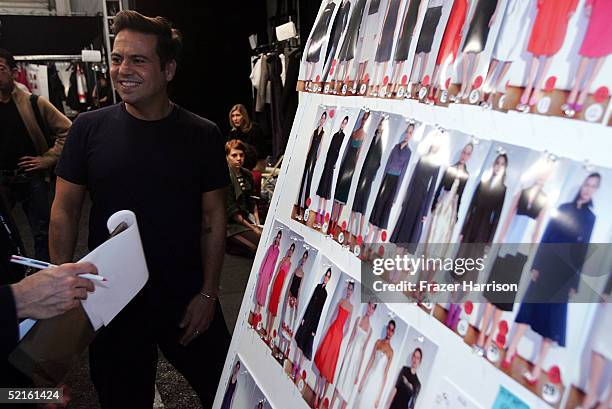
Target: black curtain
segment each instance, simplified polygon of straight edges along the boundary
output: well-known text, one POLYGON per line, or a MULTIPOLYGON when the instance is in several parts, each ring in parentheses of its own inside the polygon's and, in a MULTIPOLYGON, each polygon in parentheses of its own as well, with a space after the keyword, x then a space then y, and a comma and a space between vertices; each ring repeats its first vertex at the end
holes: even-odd
POLYGON ((73 17, 57 16, 1 15, 0 20, 0 47, 8 50, 16 55, 63 54, 80 54, 81 50, 93 44, 95 49, 101 49, 103 38, 102 16, 77 16, 73 17))
POLYGON ((264 0, 237 1, 213 1, 191 0, 174 1, 160 0, 135 0, 131 6, 137 11, 148 16, 165 16, 183 33, 184 39, 183 59, 179 64, 179 70, 172 86, 172 99, 180 105, 217 123, 225 135, 229 131, 228 112, 232 105, 241 103, 248 107, 252 106, 252 95, 250 79, 250 48, 247 36, 254 33, 265 38, 266 24, 266 6, 264 0))

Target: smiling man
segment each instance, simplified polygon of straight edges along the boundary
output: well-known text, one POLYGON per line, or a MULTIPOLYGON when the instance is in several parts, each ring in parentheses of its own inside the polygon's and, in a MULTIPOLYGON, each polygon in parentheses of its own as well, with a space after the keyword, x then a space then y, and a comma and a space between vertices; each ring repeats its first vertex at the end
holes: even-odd
POLYGON ((205 408, 211 407, 229 343, 229 336, 217 299, 219 275, 224 252, 225 234, 225 196, 229 178, 221 134, 216 125, 172 103, 167 92, 168 83, 174 78, 181 44, 180 34, 163 17, 149 18, 132 11, 123 11, 114 18, 115 41, 112 54, 111 77, 123 103, 81 115, 74 123, 56 171, 58 178, 55 201, 52 208, 50 232, 51 258, 55 264, 72 260, 76 239, 80 211, 85 193, 89 191, 92 199, 89 245, 93 249, 107 238, 106 221, 116 210, 129 209, 136 213, 151 279, 144 289, 107 327, 103 328, 90 348, 91 375, 98 392, 102 408, 152 408, 158 346, 170 362, 184 375, 196 392, 205 408))

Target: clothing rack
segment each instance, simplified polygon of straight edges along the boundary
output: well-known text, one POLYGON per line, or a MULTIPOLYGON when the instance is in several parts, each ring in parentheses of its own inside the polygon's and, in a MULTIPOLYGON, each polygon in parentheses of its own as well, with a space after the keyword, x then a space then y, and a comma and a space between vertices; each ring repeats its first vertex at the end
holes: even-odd
MULTIPOLYGON (((30 61, 83 61, 83 57, 81 53, 76 55, 32 55, 16 56, 14 57, 15 61, 21 62, 30 61)), ((98 63, 102 63, 102 58, 98 61, 88 61, 86 62, 98 63)))

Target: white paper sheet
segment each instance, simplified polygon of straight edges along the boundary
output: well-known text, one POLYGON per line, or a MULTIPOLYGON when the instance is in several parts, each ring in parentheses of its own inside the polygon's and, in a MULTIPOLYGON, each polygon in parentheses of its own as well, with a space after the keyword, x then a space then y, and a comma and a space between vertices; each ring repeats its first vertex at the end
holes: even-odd
POLYGON ((98 274, 106 278, 108 282, 95 282, 96 291, 89 294, 88 299, 81 302, 95 331, 103 325, 108 325, 111 321, 143 287, 147 281, 149 276, 135 214, 131 211, 123 210, 114 214, 108 219, 107 226, 110 233, 123 221, 128 225, 127 229, 102 244, 81 260, 93 263, 98 269, 98 274))

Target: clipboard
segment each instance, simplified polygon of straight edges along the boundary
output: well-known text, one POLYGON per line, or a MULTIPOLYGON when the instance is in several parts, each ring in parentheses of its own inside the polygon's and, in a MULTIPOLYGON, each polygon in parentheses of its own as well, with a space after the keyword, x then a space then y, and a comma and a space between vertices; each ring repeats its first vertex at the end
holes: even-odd
MULTIPOLYGON (((9 356, 8 360, 17 369, 32 380, 35 387, 55 387, 60 384, 85 350, 94 339, 97 333, 94 329, 81 302, 78 307, 52 318, 38 321, 32 327, 9 356)), ((109 236, 107 241, 129 228, 127 223, 121 221, 109 236)))

